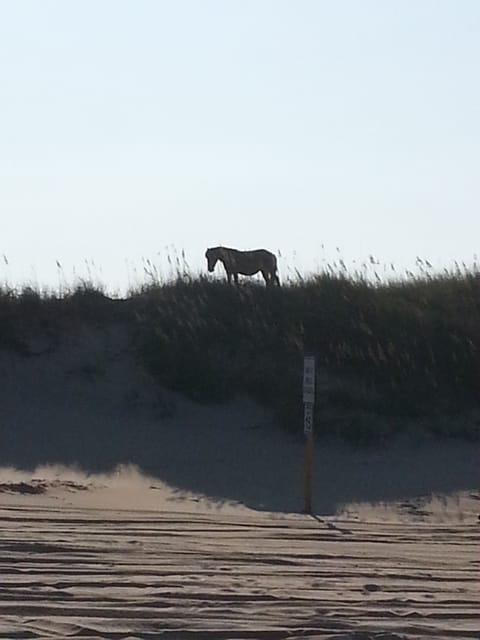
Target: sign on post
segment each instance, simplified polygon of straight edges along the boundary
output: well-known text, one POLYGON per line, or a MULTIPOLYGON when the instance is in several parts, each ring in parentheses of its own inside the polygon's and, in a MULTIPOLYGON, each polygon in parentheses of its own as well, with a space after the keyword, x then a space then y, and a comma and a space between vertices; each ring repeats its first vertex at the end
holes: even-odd
POLYGON ((305 505, 304 512, 312 514, 312 476, 313 454, 313 412, 315 397, 315 356, 304 356, 303 389, 304 415, 304 431, 306 438, 305 461, 305 484, 304 488, 305 500, 305 505))
POLYGON ((315 396, 315 360, 314 356, 305 356, 304 359, 303 391, 303 401, 306 407, 314 404, 315 396))
POLYGON ((304 434, 313 433, 313 403, 309 403, 304 405, 304 434))

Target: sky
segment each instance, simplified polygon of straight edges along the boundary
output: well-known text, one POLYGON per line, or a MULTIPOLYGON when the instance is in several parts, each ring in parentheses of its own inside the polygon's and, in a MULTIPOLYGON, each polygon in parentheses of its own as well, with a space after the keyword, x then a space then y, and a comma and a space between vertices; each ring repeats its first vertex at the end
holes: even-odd
POLYGON ((377 269, 414 270, 418 256, 440 270, 457 262, 472 265, 480 248, 480 2, 473 0, 47 0, 0 0, 0 284, 54 286, 79 279, 95 278, 114 291, 145 281, 145 266, 167 276, 182 252, 192 273, 206 271, 205 249, 216 244, 245 249, 264 247, 278 253, 281 276, 318 271, 342 259, 350 271, 377 260, 377 269))

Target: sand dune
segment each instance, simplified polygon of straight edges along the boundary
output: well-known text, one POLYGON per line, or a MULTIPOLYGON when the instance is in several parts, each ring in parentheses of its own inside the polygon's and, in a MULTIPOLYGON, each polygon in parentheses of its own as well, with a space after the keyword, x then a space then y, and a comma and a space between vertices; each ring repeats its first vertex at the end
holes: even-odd
POLYGON ((318 441, 314 458, 313 506, 317 517, 302 515, 304 442, 301 429, 287 433, 277 428, 269 412, 242 397, 227 405, 204 407, 156 387, 140 369, 122 340, 107 331, 105 335, 87 334, 28 358, 0 352, 0 623, 0 638, 85 638, 260 639, 306 638, 357 639, 480 638, 480 561, 478 555, 480 499, 480 444, 412 438, 385 448, 357 450, 318 441))
MULTIPOLYGON (((302 425, 293 425, 289 433, 279 429, 269 411, 243 397, 223 405, 205 406, 158 387, 144 371, 132 353, 128 337, 123 327, 107 326, 102 329, 76 328, 62 336, 54 347, 39 334, 30 338, 28 357, 0 350, 0 465, 32 469, 42 465, 62 464, 88 472, 109 472, 120 464, 134 464, 143 472, 183 491, 203 493, 216 500, 242 502, 251 507, 268 511, 296 512, 302 507, 303 443, 302 425)), ((343 503, 355 501, 387 501, 433 493, 450 493, 480 487, 480 443, 430 440, 423 436, 420 426, 411 438, 392 447, 357 451, 322 442, 316 447, 314 506, 317 512, 335 514, 343 503)), ((317 423, 316 430, 321 433, 322 425, 317 423)))

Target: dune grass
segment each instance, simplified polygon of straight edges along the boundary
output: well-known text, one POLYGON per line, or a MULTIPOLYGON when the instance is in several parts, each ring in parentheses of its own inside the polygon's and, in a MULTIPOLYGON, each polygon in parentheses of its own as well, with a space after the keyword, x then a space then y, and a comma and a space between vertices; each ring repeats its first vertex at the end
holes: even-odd
POLYGON ((117 321, 127 325, 136 356, 158 383, 201 402, 223 402, 236 395, 245 393, 273 408, 282 424, 297 429, 302 422, 301 382, 303 353, 315 353, 318 368, 316 415, 323 432, 362 442, 392 434, 414 420, 453 436, 480 437, 478 421, 480 369, 480 276, 474 271, 456 269, 437 276, 426 273, 396 281, 374 282, 347 274, 326 272, 289 281, 280 288, 269 288, 245 281, 238 289, 222 282, 184 274, 166 283, 153 278, 121 299, 111 299, 99 285, 84 283, 58 294, 26 290, 0 289, 0 347, 28 355, 26 335, 35 329, 58 333, 62 327, 88 323, 100 327, 117 321))

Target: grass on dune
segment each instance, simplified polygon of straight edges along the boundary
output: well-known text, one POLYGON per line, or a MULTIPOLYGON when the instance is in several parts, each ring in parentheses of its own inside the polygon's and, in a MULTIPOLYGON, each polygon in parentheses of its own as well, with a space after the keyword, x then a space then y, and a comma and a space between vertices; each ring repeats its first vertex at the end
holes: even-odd
POLYGON ((281 288, 267 288, 245 280, 240 287, 230 287, 221 281, 183 275, 167 283, 152 279, 121 299, 110 299, 102 288, 85 282, 59 295, 26 288, 20 291, 0 287, 0 348, 10 348, 28 355, 25 336, 34 326, 39 330, 59 333, 85 323, 100 327, 114 321, 127 325, 137 358, 159 383, 201 402, 221 402, 239 394, 247 394, 273 408, 282 423, 297 430, 302 421, 301 379, 303 354, 307 351, 316 355, 318 374, 316 414, 324 432, 355 440, 374 439, 383 430, 394 431, 410 420, 423 420, 433 425, 441 423, 448 434, 479 437, 478 423, 456 421, 450 418, 479 410, 480 352, 480 278, 475 271, 457 270, 437 275, 423 274, 398 281, 375 282, 341 273, 323 273, 285 283, 281 288))

